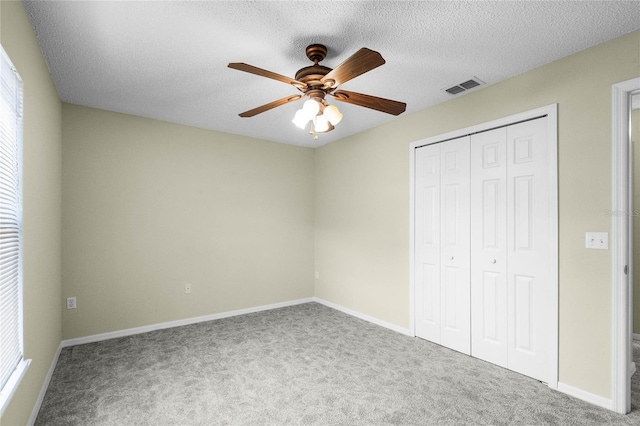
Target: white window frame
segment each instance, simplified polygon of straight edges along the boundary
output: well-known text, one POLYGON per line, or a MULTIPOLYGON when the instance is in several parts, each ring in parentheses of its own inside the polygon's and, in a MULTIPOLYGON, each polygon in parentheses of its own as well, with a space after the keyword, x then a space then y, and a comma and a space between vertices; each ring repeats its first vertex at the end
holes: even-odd
MULTIPOLYGON (((18 284, 18 332, 21 357, 7 381, 0 390, 0 416, 3 415, 10 401, 26 372, 31 360, 25 360, 24 355, 23 332, 23 277, 22 254, 22 214, 21 207, 19 207, 19 233, 20 237, 19 241, 18 284)), ((21 206, 22 188, 22 152, 23 146, 22 131, 22 119, 18 127, 16 142, 18 150, 17 154, 18 166, 18 191, 21 206)), ((23 100, 23 82, 19 74, 2 46, 0 46, 0 51, 3 61, 6 61, 15 74, 20 88, 20 96, 23 100)), ((23 108, 19 113, 22 117, 23 108)), ((20 105, 23 105, 21 100, 20 105)))

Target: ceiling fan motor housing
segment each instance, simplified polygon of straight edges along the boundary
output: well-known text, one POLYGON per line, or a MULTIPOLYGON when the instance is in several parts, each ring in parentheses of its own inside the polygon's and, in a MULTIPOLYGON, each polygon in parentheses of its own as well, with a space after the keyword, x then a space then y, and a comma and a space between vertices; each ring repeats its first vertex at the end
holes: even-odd
POLYGON ((333 69, 330 68, 317 63, 321 61, 326 57, 327 49, 324 45, 318 44, 311 44, 306 49, 306 54, 309 59, 314 62, 314 65, 302 68, 303 69, 298 70, 295 76, 295 80, 302 82, 308 85, 309 88, 313 89, 322 86, 323 84, 320 80, 333 69))
POLYGON ((297 72, 295 76, 295 80, 302 82, 310 86, 322 86, 321 78, 327 74, 333 69, 320 65, 312 65, 301 69, 297 72))

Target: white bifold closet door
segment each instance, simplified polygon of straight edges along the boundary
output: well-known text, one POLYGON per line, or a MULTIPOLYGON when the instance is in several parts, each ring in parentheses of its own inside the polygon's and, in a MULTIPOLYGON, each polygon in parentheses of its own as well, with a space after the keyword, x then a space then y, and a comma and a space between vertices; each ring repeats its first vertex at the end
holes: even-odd
POLYGON ((471 217, 471 249, 473 253, 471 260, 471 297, 473 306, 471 316, 472 356, 507 368, 508 327, 507 322, 508 313, 507 304, 507 207, 506 194, 507 128, 503 127, 498 129, 477 134, 472 136, 471 155, 471 203, 474 213, 471 217))
POLYGON ((470 355, 470 264, 469 191, 470 187, 469 136, 416 149, 416 170, 415 193, 416 213, 415 230, 416 260, 415 265, 416 295, 415 302, 416 320, 416 335, 423 338, 470 355))
POLYGON ((547 118, 542 118, 507 127, 507 191, 508 261, 508 368, 518 372, 543 381, 548 380, 549 362, 549 349, 550 311, 558 308, 550 305, 551 284, 549 251, 551 246, 551 217, 549 213, 549 196, 552 183, 551 178, 547 134, 547 118))
POLYGON ((548 255, 551 234, 547 200, 551 182, 548 171, 548 156, 546 138, 546 117, 473 135, 471 139, 471 293, 472 355, 540 380, 547 380, 548 367, 548 343, 545 333, 548 329, 546 309, 550 289, 548 255))
POLYGON ((415 332, 417 336, 543 381, 548 379, 550 352, 549 334, 551 325, 546 309, 557 309, 550 305, 552 287, 548 252, 552 242, 549 201, 552 186, 547 138, 547 117, 533 120, 417 148, 415 152, 415 211, 414 232, 415 332))

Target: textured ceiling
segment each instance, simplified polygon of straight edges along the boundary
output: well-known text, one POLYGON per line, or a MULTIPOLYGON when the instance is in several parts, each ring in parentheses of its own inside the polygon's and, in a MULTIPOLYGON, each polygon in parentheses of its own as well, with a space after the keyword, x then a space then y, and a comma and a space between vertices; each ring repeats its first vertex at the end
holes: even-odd
POLYGON ((342 85, 342 89, 407 102, 405 115, 453 98, 442 90, 475 76, 489 85, 640 28, 640 1, 521 1, 517 2, 355 1, 315 1, 24 1, 61 99, 66 102, 296 145, 319 146, 397 118, 387 114, 335 101, 345 117, 335 129, 316 140, 290 122, 302 102, 291 103, 250 118, 238 118, 239 113, 298 92, 287 84, 227 68, 228 62, 243 62, 291 77, 301 68, 312 64, 304 54, 307 44, 324 43, 330 52, 322 64, 333 68, 363 46, 380 52, 387 63, 342 85))

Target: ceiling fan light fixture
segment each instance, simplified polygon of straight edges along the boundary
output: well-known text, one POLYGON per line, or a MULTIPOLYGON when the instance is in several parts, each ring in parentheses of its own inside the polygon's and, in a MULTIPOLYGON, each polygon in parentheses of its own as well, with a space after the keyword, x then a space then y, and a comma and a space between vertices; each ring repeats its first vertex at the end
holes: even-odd
POLYGON ((324 110, 323 114, 331 124, 335 126, 336 125, 342 120, 343 116, 343 115, 335 105, 328 105, 324 110))

